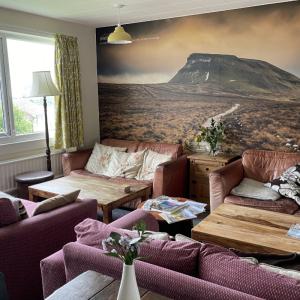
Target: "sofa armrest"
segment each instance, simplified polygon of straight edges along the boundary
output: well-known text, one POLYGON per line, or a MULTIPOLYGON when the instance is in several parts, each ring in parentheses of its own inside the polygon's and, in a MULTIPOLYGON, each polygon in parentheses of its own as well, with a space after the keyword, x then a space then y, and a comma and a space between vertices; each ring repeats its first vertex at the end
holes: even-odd
POLYGON ((186 192, 187 174, 187 159, 186 155, 183 155, 176 160, 169 161, 161 164, 157 168, 155 172, 153 183, 153 198, 157 197, 161 195, 174 196, 181 197, 185 196, 186 192))
POLYGON ((65 176, 69 175, 72 170, 81 169, 83 169, 88 161, 89 158, 92 152, 92 149, 87 149, 85 150, 81 150, 73 152, 65 153, 62 156, 62 162, 63 172, 64 176, 65 176))
POLYGON ((64 285, 66 282, 65 267, 64 262, 63 251, 62 249, 58 251, 47 257, 42 260, 41 259, 40 265, 42 281, 43 293, 44 298, 48 297, 51 294, 57 289, 64 285))
MULTIPOLYGON (((223 300, 258 299, 258 298, 206 281, 151 264, 141 261, 135 261, 135 267, 136 277, 139 286, 173 299, 192 299, 223 300)), ((121 278, 122 272, 122 262, 118 259, 106 256, 103 250, 98 249, 77 243, 70 243, 63 247, 67 278, 67 281, 71 280, 80 274, 86 271, 91 270, 116 278, 121 278)))
POLYGON ((114 227, 119 228, 127 229, 131 230, 134 225, 140 221, 145 221, 147 230, 154 231, 159 231, 159 225, 156 219, 149 213, 141 209, 137 209, 111 223, 110 225, 114 227))
POLYGON ((217 207, 224 202, 224 198, 229 194, 232 189, 240 183, 244 176, 244 172, 241 158, 238 160, 233 162, 221 168, 210 173, 209 177, 210 195, 210 207, 211 211, 217 207))

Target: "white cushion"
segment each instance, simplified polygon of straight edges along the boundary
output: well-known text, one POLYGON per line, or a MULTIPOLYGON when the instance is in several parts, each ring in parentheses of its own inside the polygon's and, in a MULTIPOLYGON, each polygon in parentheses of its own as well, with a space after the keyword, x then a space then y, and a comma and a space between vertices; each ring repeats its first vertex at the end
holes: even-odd
POLYGON ((153 180, 155 171, 158 165, 160 165, 160 164, 171 160, 172 156, 171 154, 162 154, 149 150, 147 150, 144 156, 143 164, 135 178, 138 180, 153 180))
POLYGON ((146 150, 142 151, 130 153, 115 151, 111 154, 110 160, 108 165, 108 169, 105 175, 112 177, 116 177, 118 176, 126 178, 130 178, 132 179, 136 177, 143 163, 144 153, 145 155, 145 151, 146 150))
POLYGON ((100 175, 106 175, 106 174, 108 170, 108 166, 112 153, 117 152, 124 152, 128 149, 126 148, 112 147, 96 143, 94 147, 93 151, 85 167, 86 170, 92 173, 100 175))
POLYGON ((239 185, 232 189, 231 192, 232 195, 250 198, 252 198, 260 200, 273 200, 273 201, 277 200, 281 197, 280 194, 273 190, 269 188, 264 186, 264 183, 248 178, 244 178, 239 185))

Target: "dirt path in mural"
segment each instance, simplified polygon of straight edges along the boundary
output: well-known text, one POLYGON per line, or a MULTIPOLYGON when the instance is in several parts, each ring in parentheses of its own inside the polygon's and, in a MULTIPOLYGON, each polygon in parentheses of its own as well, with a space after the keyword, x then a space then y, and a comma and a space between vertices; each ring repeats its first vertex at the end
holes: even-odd
POLYGON ((211 123, 212 118, 213 119, 217 122, 220 122, 221 118, 227 115, 232 113, 240 107, 240 104, 235 104, 235 105, 223 113, 216 115, 207 119, 202 125, 204 127, 209 127, 211 123))

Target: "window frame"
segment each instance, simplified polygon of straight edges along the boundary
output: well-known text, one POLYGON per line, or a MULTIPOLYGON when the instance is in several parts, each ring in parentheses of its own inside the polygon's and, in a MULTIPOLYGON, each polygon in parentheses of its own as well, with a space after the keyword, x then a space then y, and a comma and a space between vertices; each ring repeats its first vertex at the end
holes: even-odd
POLYGON ((3 86, 0 91, 3 101, 2 105, 3 109, 4 124, 5 132, 3 133, 0 132, 0 145, 12 144, 24 142, 36 141, 45 139, 45 131, 41 132, 25 134, 21 134, 17 135, 14 124, 13 101, 11 87, 10 75, 7 44, 6 40, 9 38, 16 39, 24 41, 39 42, 39 43, 54 44, 54 37, 49 37, 10 32, 0 30, 0 63, 2 64, 3 68, 0 67, 0 72, 1 82, 3 82, 3 86))

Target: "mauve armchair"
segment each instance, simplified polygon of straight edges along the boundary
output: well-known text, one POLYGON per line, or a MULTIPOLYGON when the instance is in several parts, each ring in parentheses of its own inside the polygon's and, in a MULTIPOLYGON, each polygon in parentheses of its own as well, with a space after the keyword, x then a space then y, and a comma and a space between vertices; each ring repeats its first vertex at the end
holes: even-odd
MULTIPOLYGON (((76 240, 74 230, 74 226, 86 218, 96 219, 97 211, 97 200, 76 201, 76 202, 49 212, 37 215, 7 226, 0 228, 0 270, 4 275, 10 300, 37 300, 42 299, 42 284, 40 270, 40 261, 45 257, 60 249, 67 243, 76 240)), ((26 200, 21 201, 30 213, 37 204, 26 200)))

